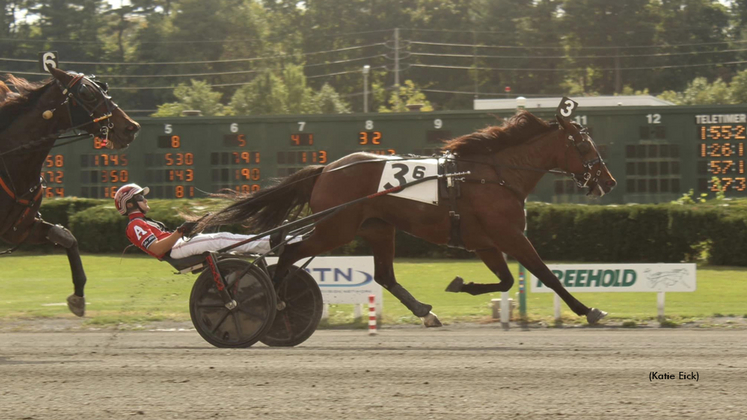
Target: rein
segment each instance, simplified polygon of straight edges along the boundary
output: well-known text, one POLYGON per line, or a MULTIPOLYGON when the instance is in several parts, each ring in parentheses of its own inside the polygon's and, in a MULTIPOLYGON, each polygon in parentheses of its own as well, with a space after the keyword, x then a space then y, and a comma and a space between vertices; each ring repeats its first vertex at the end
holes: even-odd
MULTIPOLYGON (((567 170, 557 169, 544 169, 514 165, 482 162, 453 157, 454 161, 492 166, 500 179, 500 168, 507 168, 568 176, 572 178, 580 188, 586 187, 590 181, 596 182, 601 173, 601 169, 597 170, 596 176, 592 176, 590 172, 593 166, 599 164, 605 166, 603 159, 597 150, 597 158, 589 161, 585 160, 577 144, 573 134, 569 134, 568 138, 574 146, 579 154, 583 163, 582 164, 587 170, 584 174, 579 177, 585 181, 583 184, 576 173, 567 170)), ((314 174, 297 180, 283 186, 286 188, 298 183, 329 173, 345 169, 356 165, 368 163, 379 163, 387 161, 387 159, 378 158, 353 162, 344 165, 327 171, 314 174)), ((507 188, 515 194, 520 200, 524 200, 523 192, 501 179, 497 181, 482 179, 467 178, 463 176, 461 177, 453 177, 456 181, 484 184, 496 184, 507 188)), ((372 198, 376 196, 388 194, 393 191, 384 191, 362 198, 364 199, 372 198)), ((569 167, 568 161, 567 150, 565 151, 566 167, 569 167)), ((586 128, 582 127, 580 134, 588 134, 586 128)), ((433 157, 414 157, 411 159, 430 159, 433 157)), ((588 141, 596 148, 590 137, 588 141)), ((458 174, 468 176, 469 172, 458 174)), ((555 122, 551 122, 550 125, 559 125, 555 122)), ((570 144, 566 144, 566 148, 570 148, 570 144)), ((581 139, 582 142, 587 140, 581 139)))

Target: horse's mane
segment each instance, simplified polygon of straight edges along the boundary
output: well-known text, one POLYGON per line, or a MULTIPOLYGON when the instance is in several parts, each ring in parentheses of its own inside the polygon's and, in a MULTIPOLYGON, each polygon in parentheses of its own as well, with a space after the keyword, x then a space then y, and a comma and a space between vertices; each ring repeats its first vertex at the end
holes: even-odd
POLYGON ((40 82, 30 82, 25 79, 16 77, 10 74, 6 77, 6 81, 14 86, 18 93, 13 93, 6 84, 0 81, 0 132, 4 131, 18 116, 33 107, 44 92, 46 87, 49 86, 51 79, 40 82))
POLYGON ((524 143, 533 138, 552 129, 551 124, 524 110, 505 120, 501 126, 491 126, 470 134, 446 141, 441 150, 464 156, 491 153, 497 152, 524 143))

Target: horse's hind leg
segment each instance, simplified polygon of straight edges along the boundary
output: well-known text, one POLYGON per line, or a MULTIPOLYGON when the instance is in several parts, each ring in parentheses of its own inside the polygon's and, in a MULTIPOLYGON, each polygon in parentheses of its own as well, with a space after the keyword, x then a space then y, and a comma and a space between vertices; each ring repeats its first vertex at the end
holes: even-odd
POLYGON ((421 317, 426 327, 438 327, 442 325, 435 314, 431 312, 432 306, 422 303, 415 298, 403 287, 397 282, 394 274, 393 265, 395 242, 395 226, 378 219, 368 219, 357 233, 371 246, 374 256, 375 271, 374 276, 375 281, 391 293, 416 316, 421 317))
POLYGON ((62 246, 66 251, 72 273, 74 288, 74 293, 67 297, 68 307, 73 314, 80 317, 85 316, 85 305, 84 290, 87 280, 80 256, 76 239, 70 231, 60 225, 53 225, 47 222, 37 219, 31 233, 25 242, 32 244, 38 244, 46 242, 51 242, 56 245, 62 246))
POLYGON ((446 291, 456 293, 461 292, 468 293, 472 295, 478 295, 495 292, 508 292, 514 283, 514 278, 507 265, 502 252, 496 248, 491 248, 475 251, 475 252, 492 272, 497 275, 501 281, 497 283, 481 284, 472 282, 465 284, 461 277, 457 277, 447 286, 446 291))

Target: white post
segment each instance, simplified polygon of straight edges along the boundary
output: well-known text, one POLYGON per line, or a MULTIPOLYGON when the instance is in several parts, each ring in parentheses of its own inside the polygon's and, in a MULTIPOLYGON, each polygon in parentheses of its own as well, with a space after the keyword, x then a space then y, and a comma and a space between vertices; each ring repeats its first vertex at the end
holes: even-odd
POLYGON ((500 313, 500 317, 501 323, 503 328, 507 330, 509 329, 510 314, 509 301, 509 292, 501 292, 500 313))
POLYGON ((325 303, 323 305, 323 309, 321 319, 326 320, 329 318, 329 304, 325 303))
POLYGON ((658 310, 658 317, 660 321, 664 321, 664 316, 665 296, 665 292, 663 291, 659 291, 661 292, 658 292, 657 304, 658 310))
POLYGON ((376 310, 375 295, 371 294, 373 295, 369 295, 369 302, 368 306, 369 308, 369 320, 368 325, 369 331, 369 335, 376 335, 377 331, 377 315, 376 310))
POLYGON ((370 66, 368 65, 364 65, 363 67, 363 71, 364 93, 364 97, 363 112, 366 113, 368 112, 368 75, 370 70, 370 66))
POLYGON ((554 294, 554 314, 556 322, 561 320, 561 300, 558 294, 554 294))
POLYGON ((362 316, 362 304, 359 303, 354 305, 354 317, 356 320, 361 318, 362 316))

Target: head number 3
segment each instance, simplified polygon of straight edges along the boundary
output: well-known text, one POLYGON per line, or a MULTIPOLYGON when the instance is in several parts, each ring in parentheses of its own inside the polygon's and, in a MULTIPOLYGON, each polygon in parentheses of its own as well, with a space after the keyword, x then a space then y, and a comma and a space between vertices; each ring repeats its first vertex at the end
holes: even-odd
POLYGON ((557 109, 557 113, 562 117, 566 119, 571 118, 578 104, 578 103, 566 97, 563 97, 557 109))

